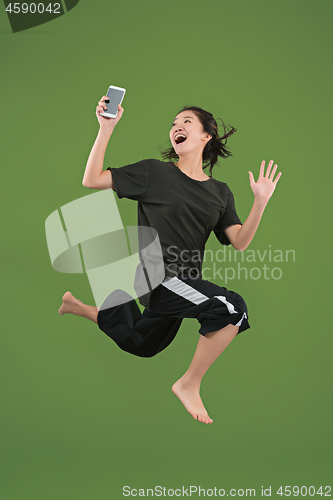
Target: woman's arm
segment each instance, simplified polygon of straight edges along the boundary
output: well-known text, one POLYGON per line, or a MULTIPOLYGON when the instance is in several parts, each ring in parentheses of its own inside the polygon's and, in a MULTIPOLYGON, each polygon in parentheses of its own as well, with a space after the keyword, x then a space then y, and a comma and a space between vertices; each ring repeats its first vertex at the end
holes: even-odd
POLYGON ((106 149, 114 128, 120 119, 124 110, 119 104, 118 107, 118 113, 116 118, 107 118, 100 115, 100 112, 107 108, 104 102, 108 98, 104 95, 99 102, 99 104, 96 109, 96 113, 100 126, 98 134, 88 159, 82 183, 83 186, 94 189, 108 189, 113 188, 112 176, 110 170, 103 171, 103 163, 106 149))
POLYGON ((225 228, 225 233, 236 250, 242 251, 246 249, 252 240, 259 225, 262 215, 267 204, 275 189, 277 183, 282 174, 280 171, 273 182, 273 179, 277 169, 277 165, 275 165, 271 173, 273 162, 271 159, 267 168, 266 175, 264 176, 265 161, 262 161, 258 180, 259 181, 255 182, 252 172, 249 172, 250 181, 250 185, 255 197, 253 205, 249 215, 243 225, 238 224, 225 228))

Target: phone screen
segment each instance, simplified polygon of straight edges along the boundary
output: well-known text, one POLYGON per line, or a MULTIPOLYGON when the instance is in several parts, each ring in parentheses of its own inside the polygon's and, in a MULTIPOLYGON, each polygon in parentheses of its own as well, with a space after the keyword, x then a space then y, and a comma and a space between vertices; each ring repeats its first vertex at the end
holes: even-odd
POLYGON ((116 115, 118 111, 117 107, 119 103, 121 103, 123 95, 124 95, 124 91, 112 88, 109 88, 107 95, 110 101, 109 103, 106 103, 108 109, 104 111, 107 113, 111 113, 110 114, 116 115))

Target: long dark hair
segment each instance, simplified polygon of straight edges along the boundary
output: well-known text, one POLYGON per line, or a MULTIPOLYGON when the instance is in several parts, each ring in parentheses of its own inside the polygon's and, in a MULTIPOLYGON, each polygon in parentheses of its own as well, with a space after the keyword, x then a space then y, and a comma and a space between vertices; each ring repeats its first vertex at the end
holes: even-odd
MULTIPOLYGON (((209 170, 210 176, 212 176, 212 169, 217 162, 219 157, 226 158, 233 155, 226 147, 227 138, 237 131, 234 127, 230 126, 230 131, 225 125, 222 119, 219 119, 222 123, 224 130, 224 135, 219 135, 218 130, 218 126, 216 121, 211 113, 199 107, 193 106, 184 106, 178 113, 188 110, 192 110, 196 115, 200 121, 205 132, 212 136, 206 145, 203 151, 203 169, 210 167, 209 170)), ((163 151, 161 154, 163 159, 170 161, 173 159, 178 159, 178 156, 172 146, 163 151)))

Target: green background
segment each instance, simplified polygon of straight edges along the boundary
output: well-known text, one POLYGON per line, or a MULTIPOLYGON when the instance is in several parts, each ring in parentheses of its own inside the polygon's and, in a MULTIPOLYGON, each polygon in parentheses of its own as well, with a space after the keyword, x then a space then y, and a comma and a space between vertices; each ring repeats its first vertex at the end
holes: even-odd
MULTIPOLYGON (((5 500, 91 500, 122 499, 122 486, 137 488, 197 486, 204 488, 257 488, 272 486, 272 497, 279 486, 329 486, 332 468, 331 336, 332 330, 329 274, 331 267, 331 140, 333 131, 331 105, 332 3, 328 1, 280 0, 137 1, 81 0, 73 10, 53 22, 13 35, 4 8, 0 14, 1 62, 2 257, 1 400, 1 497, 5 500), (111 139, 104 166, 121 166, 146 158, 160 158, 174 117, 182 106, 190 103, 207 109, 238 129, 228 143, 234 155, 214 169, 215 177, 228 183, 234 194, 239 215, 244 222, 254 201, 248 178, 248 169, 257 177, 261 161, 274 159, 283 173, 250 248, 262 251, 268 249, 295 250, 295 262, 281 263, 282 279, 234 280, 226 285, 241 294, 247 302, 251 329, 239 335, 206 373, 200 393, 214 423, 206 426, 192 419, 171 391, 171 385, 187 370, 198 339, 198 322, 185 319, 175 341, 164 351, 152 359, 139 359, 120 350, 96 325, 81 317, 57 314, 63 293, 68 290, 85 303, 95 304, 86 275, 57 273, 51 266, 43 226, 48 215, 66 203, 96 191, 81 186, 85 165, 98 130, 95 106, 110 84, 126 87, 124 114, 111 139)), ((118 204, 125 225, 136 223, 136 202, 121 199, 118 204)), ((218 241, 212 234, 206 248, 219 249, 218 241)))

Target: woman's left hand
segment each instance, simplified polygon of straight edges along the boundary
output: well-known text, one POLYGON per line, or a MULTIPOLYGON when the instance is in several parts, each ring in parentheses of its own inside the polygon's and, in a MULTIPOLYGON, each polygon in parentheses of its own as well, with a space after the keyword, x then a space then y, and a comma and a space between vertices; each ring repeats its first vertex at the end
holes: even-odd
POLYGON ((269 163, 265 174, 264 176, 265 164, 265 159, 261 163, 259 177, 257 182, 254 181, 253 173, 249 170, 250 186, 256 199, 262 203, 267 204, 275 189, 276 185, 282 174, 280 171, 273 181, 277 168, 277 164, 275 164, 273 170, 271 171, 273 163, 274 163, 272 159, 269 163))

